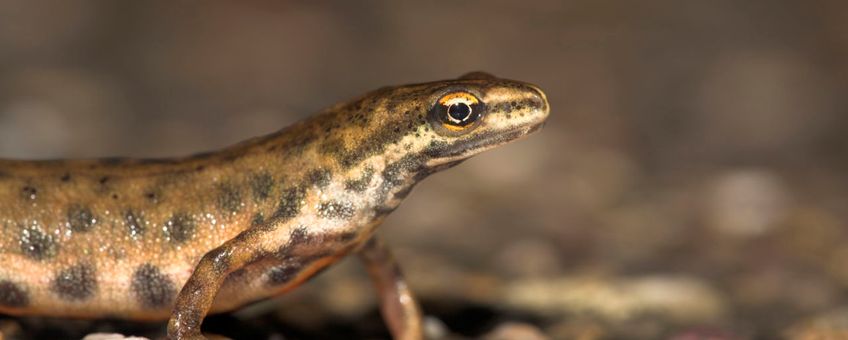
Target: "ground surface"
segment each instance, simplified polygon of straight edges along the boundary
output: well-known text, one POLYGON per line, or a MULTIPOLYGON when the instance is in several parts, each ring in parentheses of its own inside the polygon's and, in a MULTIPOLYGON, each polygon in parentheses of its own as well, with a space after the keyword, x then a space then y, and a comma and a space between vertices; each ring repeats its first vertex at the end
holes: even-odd
MULTIPOLYGON (((848 24, 844 2, 824 0, 804 1, 533 1, 533 6, 511 1, 422 2, 192 1, 119 2, 106 0, 40 2, 9 0, 0 3, 0 156, 29 158, 180 155, 219 147, 282 127, 323 107, 384 85, 450 78, 475 69, 538 83, 548 94, 553 110, 547 129, 529 139, 486 154, 422 183, 381 230, 392 244, 428 314, 435 316, 431 326, 457 336, 478 337, 508 322, 527 323, 556 339, 771 338, 848 334, 848 176, 848 104, 848 24)), ((371 288, 358 264, 349 260, 290 296, 206 321, 207 330, 238 338, 309 339, 387 337, 375 310, 371 288)), ((157 336, 163 324, 141 325, 101 321, 95 323, 3 318, 0 328, 24 338, 77 337, 94 331, 157 336)))

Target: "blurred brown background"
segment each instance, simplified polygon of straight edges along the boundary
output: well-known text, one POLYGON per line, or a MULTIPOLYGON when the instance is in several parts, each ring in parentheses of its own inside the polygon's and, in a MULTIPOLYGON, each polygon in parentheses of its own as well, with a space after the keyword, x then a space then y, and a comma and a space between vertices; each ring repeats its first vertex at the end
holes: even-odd
MULTIPOLYGON (((553 110, 547 127, 539 135, 485 154, 423 182, 381 230, 393 244, 414 289, 423 300, 432 330, 472 338, 495 330, 510 337, 533 332, 514 323, 531 325, 552 338, 646 339, 711 335, 724 338, 768 338, 839 334, 848 337, 848 133, 848 77, 848 4, 834 0, 794 1, 468 1, 403 2, 385 1, 39 1, 5 0, 0 3, 0 158, 33 158, 125 156, 176 156, 220 147, 257 135, 269 133, 327 106, 385 85, 453 78, 474 69, 537 84, 547 92, 553 110)), ((333 327, 371 338, 382 336, 370 286, 357 262, 349 260, 293 294, 220 319, 221 324, 254 322, 289 338, 334 337, 333 327), (368 332, 353 325, 377 322, 368 332)))

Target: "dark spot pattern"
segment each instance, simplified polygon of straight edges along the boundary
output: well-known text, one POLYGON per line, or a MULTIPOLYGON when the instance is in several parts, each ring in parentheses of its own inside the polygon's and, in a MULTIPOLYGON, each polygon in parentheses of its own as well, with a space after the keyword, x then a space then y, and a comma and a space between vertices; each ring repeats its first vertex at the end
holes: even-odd
POLYGON ((300 263, 292 261, 288 261, 281 265, 273 267, 268 271, 267 275, 267 279, 266 283, 270 286, 275 286, 280 285, 286 283, 290 281, 303 269, 304 265, 300 263))
POLYGON ((337 240, 344 243, 349 242, 355 240, 358 236, 358 234, 354 232, 343 232, 337 236, 337 240))
POLYGON ((280 246, 276 253, 273 254, 276 258, 286 263, 291 262, 295 262, 303 264, 309 263, 321 258, 331 256, 335 251, 329 251, 324 248, 333 247, 332 243, 338 240, 332 235, 327 235, 322 233, 310 234, 306 227, 301 226, 292 230, 290 234, 289 239, 284 245, 280 246))
POLYGON ((307 181, 312 184, 320 188, 324 188, 328 186, 332 178, 332 173, 328 170, 321 168, 310 171, 307 175, 307 181))
POLYGON ((211 251, 204 256, 209 262, 210 260, 212 264, 212 268, 215 273, 219 275, 225 272, 230 266, 230 262, 232 251, 229 249, 223 247, 219 247, 211 251))
POLYGON ((388 164, 383 171, 381 175, 384 180, 380 188, 380 194, 384 200, 385 196, 394 189, 407 183, 407 177, 412 176, 411 178, 417 178, 418 173, 423 171, 424 160, 421 156, 415 155, 408 155, 395 162, 388 164))
POLYGON ((176 295, 176 290, 174 282, 157 267, 148 263, 140 266, 133 274, 130 287, 132 292, 139 304, 146 308, 153 309, 168 308, 176 295))
POLYGON ((369 184, 370 184, 374 174, 374 168, 368 167, 363 170, 362 176, 356 179, 348 180, 345 183, 345 189, 349 191, 356 192, 362 192, 367 190, 369 184))
MULTIPOLYGON (((325 139, 318 150, 336 159, 343 169, 348 169, 367 157, 377 154, 383 151, 385 147, 396 143, 402 139, 405 135, 414 131, 420 123, 416 120, 415 115, 404 115, 398 114, 396 119, 391 120, 378 127, 371 133, 354 142, 350 148, 346 147, 346 142, 339 137, 325 139)), ((392 97, 391 93, 387 94, 392 97)), ((388 106, 394 105, 390 103, 388 106)))
POLYGON ((270 174, 266 173, 261 173, 251 176, 249 181, 252 191, 253 197, 256 202, 262 202, 268 199, 272 193, 275 182, 273 178, 270 174))
POLYGON ((289 238, 285 246, 290 247, 296 245, 303 244, 307 244, 310 238, 307 228, 303 227, 299 227, 292 230, 289 238))
POLYGON ((18 285, 8 280, 0 280, 0 306, 9 307, 26 307, 29 303, 29 295, 25 290, 18 285))
POLYGON ((81 263, 65 269, 59 272, 51 282, 50 289, 61 298, 72 301, 83 301, 90 298, 96 293, 97 287, 96 270, 89 264, 81 263))
POLYGON ((402 188, 394 194, 394 197, 400 199, 405 199, 411 192, 413 188, 413 186, 410 186, 402 188))
POLYGON ((229 183, 226 183, 219 186, 218 189, 217 203, 219 208, 228 213, 237 213, 242 207, 243 203, 241 193, 237 187, 229 183))
POLYGON ((256 226, 262 224, 264 221, 265 220, 264 215, 262 212, 259 212, 254 214, 251 220, 251 226, 256 226))
POLYGON ((183 243, 191 239, 194 235, 196 227, 196 221, 189 215, 185 213, 176 213, 165 223, 164 230, 165 237, 174 243, 179 244, 183 243))
POLYGON ((72 205, 68 210, 67 216, 69 225, 72 230, 78 232, 86 232, 92 229, 96 223, 97 219, 89 208, 78 204, 76 205, 72 205))
POLYGON ((296 187, 285 189, 282 195, 277 209, 273 217, 283 220, 287 220, 296 217, 300 212, 304 204, 304 199, 307 191, 301 186, 296 186, 296 187))
POLYGON ((25 185, 22 189, 21 192, 21 196, 26 200, 35 200, 37 197, 37 189, 33 186, 29 185, 25 185))
POLYGON ((158 204, 161 200, 161 194, 158 193, 158 191, 148 191, 144 193, 144 195, 145 199, 150 202, 154 204, 158 204))
POLYGON ((52 235, 44 233, 37 225, 31 225, 22 229, 20 237, 20 245, 22 253, 28 257, 37 260, 42 260, 54 257, 58 251, 58 244, 56 240, 52 235))
POLYGON ((130 236, 135 239, 139 237, 144 234, 145 228, 145 223, 141 216, 132 210, 128 210, 124 215, 124 221, 126 225, 127 230, 130 236))
POLYGON ((323 202, 319 204, 317 213, 319 217, 333 219, 349 219, 355 214, 355 210, 352 204, 348 202, 329 201, 327 202, 323 202))
POLYGON ((71 175, 69 173, 65 173, 60 177, 60 181, 65 182, 69 182, 71 179, 71 175))

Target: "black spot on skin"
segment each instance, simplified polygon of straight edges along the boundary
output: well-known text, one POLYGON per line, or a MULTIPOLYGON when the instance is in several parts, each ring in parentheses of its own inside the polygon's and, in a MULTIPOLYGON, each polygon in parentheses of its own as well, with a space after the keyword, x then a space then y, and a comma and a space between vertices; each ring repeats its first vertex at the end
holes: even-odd
POLYGON ((306 192, 304 188, 300 186, 285 189, 281 197, 279 205, 273 217, 283 220, 287 220, 295 217, 299 214, 301 209, 304 204, 304 200, 306 192))
POLYGON ((175 283, 157 267, 147 263, 138 267, 132 276, 130 288, 132 292, 139 304, 146 308, 154 309, 168 308, 176 295, 175 283))
POLYGON ((60 297, 72 301, 83 301, 93 296, 97 289, 97 282, 95 269, 90 264, 80 264, 61 270, 51 282, 50 289, 60 297))
POLYGON ((379 216, 384 216, 389 214, 393 212, 397 207, 398 206, 380 206, 376 208, 375 209, 375 213, 379 216))
POLYGON ((410 194, 413 188, 413 186, 410 186, 403 188, 397 192, 396 192, 394 196, 395 198, 404 199, 410 194))
POLYGON ((337 234, 337 239, 342 242, 348 242, 353 240, 357 238, 358 234, 354 232, 345 232, 338 235, 337 234))
POLYGON ((188 159, 196 161, 203 160, 215 157, 216 155, 217 154, 211 151, 205 151, 203 152, 196 153, 187 157, 188 159))
POLYGON ((52 235, 46 234, 43 232, 35 225, 31 225, 22 229, 20 239, 20 245, 22 253, 31 258, 37 260, 42 260, 54 257, 58 251, 58 244, 52 235))
POLYGON ((136 214, 133 210, 128 210, 124 215, 124 220, 126 224, 127 230, 130 236, 135 239, 139 237, 144 233, 145 229, 145 224, 140 215, 136 214))
POLYGON ((266 173, 260 173, 252 176, 249 180, 253 195, 254 201, 259 202, 265 201, 272 194, 275 183, 273 178, 270 174, 266 173))
POLYGON ((331 242, 338 240, 331 235, 321 234, 323 233, 311 234, 308 232, 306 227, 298 227, 291 231, 288 241, 278 248, 277 252, 273 254, 277 259, 284 261, 295 261, 301 263, 308 263, 321 258, 327 257, 332 255, 334 251, 319 250, 317 246, 331 246, 331 242))
POLYGON ((71 175, 68 173, 66 173, 60 177, 60 180, 63 182, 69 182, 71 179, 71 175))
POLYGON ((349 180, 345 182, 345 189, 349 191, 358 192, 362 192, 367 190, 369 184, 370 184, 375 171, 372 167, 367 167, 363 172, 360 178, 353 180, 349 180))
POLYGON ((281 265, 272 268, 268 271, 267 276, 267 285, 271 286, 275 286, 283 284, 288 282, 292 280, 301 270, 305 266, 301 263, 292 261, 288 261, 281 265))
POLYGON ((211 261, 213 270, 216 274, 221 274, 225 272, 230 266, 230 261, 232 252, 228 249, 221 247, 214 249, 205 255, 204 257, 210 261, 211 261))
POLYGON ((289 246, 308 243, 309 237, 308 230, 304 227, 300 227, 293 229, 287 242, 289 246))
POLYGON ((224 211, 230 213, 234 213, 239 211, 242 207, 242 197, 241 193, 236 186, 228 183, 219 186, 217 199, 218 207, 224 211))
POLYGON ((341 154, 336 156, 343 168, 349 168, 366 158, 375 154, 382 152, 386 146, 393 144, 401 140, 409 129, 405 128, 406 123, 403 119, 399 119, 379 128, 378 131, 362 139, 356 147, 350 150, 346 150, 341 154))
POLYGON ((307 181, 312 184, 320 188, 324 188, 329 185, 332 178, 332 173, 328 170, 321 168, 310 171, 307 175, 307 181))
POLYGON ((332 138, 327 138, 322 141, 319 147, 320 152, 333 156, 343 161, 347 152, 345 147, 345 143, 343 139, 336 137, 330 137, 332 138))
POLYGON ((319 204, 317 213, 319 217, 333 219, 349 219, 355 214, 355 210, 351 203, 334 201, 330 201, 328 202, 323 202, 319 204))
POLYGON ((152 191, 149 191, 144 194, 144 195, 147 200, 154 204, 159 203, 160 199, 160 195, 156 192, 152 191))
POLYGON ((298 227, 291 231, 288 241, 279 248, 275 255, 279 259, 286 261, 291 261, 293 257, 292 253, 298 245, 309 244, 309 236, 308 232, 305 227, 298 227))
POLYGON ((291 157, 296 156, 302 154, 307 147, 313 144, 317 137, 317 133, 311 130, 300 130, 293 138, 288 141, 284 147, 281 147, 281 153, 283 157, 291 157))
POLYGON ((416 174, 423 170, 424 159, 422 157, 415 155, 408 155, 395 162, 388 165, 381 174, 384 180, 380 189, 382 195, 388 194, 393 189, 406 183, 406 177, 413 176, 409 178, 415 178, 416 174))
POLYGON ((196 227, 196 222, 190 215, 183 213, 176 213, 165 223, 164 230, 165 237, 171 240, 171 242, 179 244, 183 243, 191 239, 194 235, 196 227))
POLYGON ((98 180, 99 184, 104 185, 110 180, 110 177, 108 176, 103 176, 98 180))
POLYGON ((254 214, 254 215, 251 221, 251 226, 258 226, 264 223, 264 216, 261 212, 254 214))
POLYGON ((22 197, 26 200, 35 200, 37 197, 37 189, 31 185, 27 185, 22 188, 21 193, 22 197))
POLYGON ((89 208, 81 205, 72 205, 68 210, 67 216, 69 225, 72 230, 78 232, 87 232, 93 228, 97 221, 94 215, 89 208))
POLYGON ((0 280, 0 306, 9 307, 26 307, 29 303, 29 295, 25 290, 13 282, 6 280, 0 280))

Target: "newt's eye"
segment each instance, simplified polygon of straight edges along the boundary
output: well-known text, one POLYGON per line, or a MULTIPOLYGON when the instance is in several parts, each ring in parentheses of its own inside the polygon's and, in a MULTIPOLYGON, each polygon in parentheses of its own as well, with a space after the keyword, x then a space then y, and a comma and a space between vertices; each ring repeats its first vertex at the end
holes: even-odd
POLYGON ((433 116, 438 119, 442 126, 453 131, 460 131, 465 129, 470 126, 481 117, 484 107, 480 101, 471 93, 459 91, 447 94, 440 98, 434 106, 432 110, 433 116))

